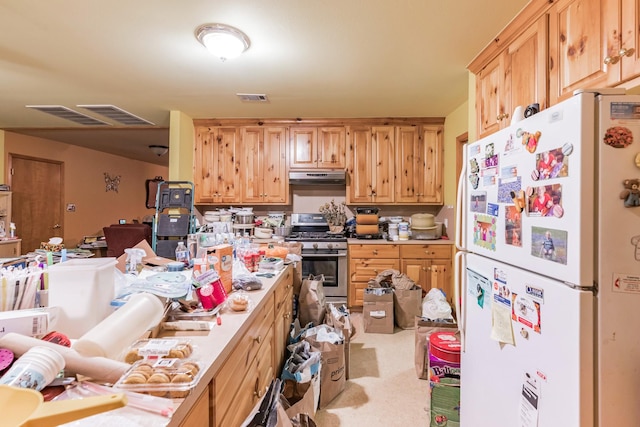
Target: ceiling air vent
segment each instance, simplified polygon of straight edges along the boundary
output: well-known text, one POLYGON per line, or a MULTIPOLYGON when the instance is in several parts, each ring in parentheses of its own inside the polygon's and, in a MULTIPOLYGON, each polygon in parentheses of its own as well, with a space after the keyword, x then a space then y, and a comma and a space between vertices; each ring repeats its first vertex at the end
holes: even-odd
POLYGON ((251 102, 268 102, 268 98, 267 98, 266 94, 249 94, 237 93, 237 95, 242 101, 251 102))
POLYGON ((118 122, 125 125, 155 125, 153 123, 134 115, 124 110, 112 105, 77 105, 77 107, 83 108, 118 122))
POLYGON ((34 109, 43 112, 53 115, 60 118, 72 121, 76 123, 89 126, 99 126, 110 125, 110 124, 80 113, 63 106, 57 105, 26 105, 26 108, 34 109))

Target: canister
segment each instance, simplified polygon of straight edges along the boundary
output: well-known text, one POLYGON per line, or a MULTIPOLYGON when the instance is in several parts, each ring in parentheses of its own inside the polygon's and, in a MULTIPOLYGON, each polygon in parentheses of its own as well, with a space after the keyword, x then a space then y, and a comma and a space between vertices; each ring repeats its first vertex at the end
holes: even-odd
POLYGON ((408 222, 400 222, 398 225, 398 232, 399 240, 408 240, 409 236, 408 232, 409 230, 409 226, 408 222))
POLYGON ((388 233, 390 240, 398 240, 399 238, 399 225, 396 223, 390 223, 388 226, 388 233))

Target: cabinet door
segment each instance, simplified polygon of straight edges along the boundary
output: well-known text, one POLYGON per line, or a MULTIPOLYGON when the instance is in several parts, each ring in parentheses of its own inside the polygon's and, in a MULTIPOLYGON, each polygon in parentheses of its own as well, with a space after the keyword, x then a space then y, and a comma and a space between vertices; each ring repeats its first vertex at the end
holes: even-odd
POLYGON ((444 130, 442 126, 423 126, 422 135, 420 146, 420 159, 419 164, 422 171, 419 183, 418 202, 422 203, 443 204, 443 184, 444 162, 444 141, 443 143, 444 130))
POLYGON ((216 187, 217 198, 217 202, 225 204, 239 203, 241 199, 240 177, 239 132, 237 128, 233 127, 226 127, 218 129, 217 142, 217 147, 214 160, 217 170, 214 179, 216 187))
POLYGON ((196 132, 196 137, 194 157, 194 186, 196 203, 240 203, 240 157, 238 152, 239 148, 239 131, 234 127, 211 128, 207 127, 197 127, 196 132))
POLYGON ((317 165, 319 168, 334 169, 344 169, 346 165, 346 131, 344 127, 320 127, 318 131, 317 158, 317 165))
POLYGON ((317 129, 314 127, 294 127, 289 128, 289 138, 290 158, 289 167, 293 169, 301 168, 302 169, 307 169, 316 168, 318 163, 317 152, 317 129))
POLYGON ((604 61, 606 65, 609 86, 614 86, 620 83, 634 78, 640 75, 640 29, 638 12, 640 14, 640 0, 616 0, 605 2, 603 10, 603 24, 605 35, 603 47, 606 54, 604 61))
POLYGON ((394 185, 395 175, 394 171, 395 167, 395 130, 393 126, 380 126, 372 128, 373 157, 370 161, 374 170, 372 174, 374 178, 373 186, 372 190, 373 202, 384 203, 394 202, 394 185))
POLYGON ((210 405, 211 400, 210 393, 210 385, 208 385, 198 398, 187 415, 185 417, 179 427, 210 427, 211 425, 210 420, 212 419, 210 405))
POLYGON ((476 109, 478 128, 478 137, 480 138, 495 132, 502 128, 504 123, 508 123, 505 115, 507 110, 510 106, 505 104, 506 100, 503 91, 504 62, 503 55, 500 55, 484 67, 476 76, 476 109))
POLYGON ((413 126, 398 126, 396 130, 395 138, 396 142, 395 171, 395 201, 399 203, 417 203, 419 199, 422 186, 425 176, 424 164, 426 160, 423 155, 424 147, 424 142, 420 136, 420 128, 413 126))
POLYGON ((262 178, 262 172, 261 151, 263 146, 264 128, 242 128, 242 135, 243 159, 242 164, 243 188, 242 201, 248 203, 261 203, 263 191, 262 178))
POLYGON ((273 203, 282 204, 288 202, 288 177, 286 163, 286 132, 285 128, 265 128, 264 145, 262 155, 262 164, 263 194, 262 203, 273 203))
POLYGON ((265 203, 288 203, 288 182, 286 160, 285 128, 250 128, 243 128, 242 135, 243 151, 243 202, 256 204, 265 203))
POLYGON ((606 86, 608 78, 604 61, 607 53, 602 41, 606 39, 605 29, 602 23, 602 4, 608 0, 559 0, 549 11, 549 104, 553 105, 571 96, 574 90, 580 88, 589 88, 606 86))
POLYGON ((215 148, 217 144, 215 128, 203 127, 197 127, 195 130, 196 139, 195 139, 194 162, 194 181, 195 203, 214 203, 216 195, 216 183, 214 178, 216 171, 214 159, 215 148))
POLYGON ((372 166, 373 152, 371 127, 353 127, 348 130, 349 146, 347 164, 347 170, 349 177, 347 184, 347 203, 367 203, 372 201, 372 190, 374 178, 374 170, 372 166))
POLYGON ((437 288, 444 291, 449 302, 453 303, 453 297, 451 279, 451 261, 444 259, 437 259, 433 260, 425 259, 401 259, 401 271, 413 280, 417 284, 421 286, 424 295, 433 288, 437 288))
MULTIPOLYGON (((512 113, 516 106, 520 106, 524 108, 533 103, 538 103, 541 109, 547 108, 548 89, 547 78, 547 53, 548 17, 543 15, 508 46, 504 58, 506 71, 504 85, 504 92, 507 99, 505 103, 506 113, 512 113)), ((505 125, 510 124, 512 116, 502 120, 505 125)))
POLYGON ((398 270, 400 266, 399 259, 373 259, 367 258, 365 259, 350 259, 349 266, 349 279, 348 299, 349 307, 363 307, 363 294, 369 280, 376 277, 380 273, 385 270, 391 269, 398 270))

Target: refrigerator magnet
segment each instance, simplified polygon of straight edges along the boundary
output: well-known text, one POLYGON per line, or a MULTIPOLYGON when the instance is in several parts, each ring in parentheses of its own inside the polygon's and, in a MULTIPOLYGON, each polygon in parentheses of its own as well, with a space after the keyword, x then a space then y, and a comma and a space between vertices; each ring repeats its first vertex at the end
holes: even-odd
POLYGON ((522 144, 526 149, 529 153, 533 153, 536 151, 539 140, 541 136, 541 132, 539 131, 532 133, 518 129, 516 135, 522 137, 522 144))
POLYGON ((635 207, 640 206, 640 179, 625 179, 623 182, 623 186, 624 188, 619 197, 624 200, 624 207, 635 207))
POLYGON ((568 235, 567 231, 533 226, 531 233, 531 255, 543 259, 566 265, 567 263, 567 245, 568 235))
POLYGON ((479 164, 477 160, 478 159, 472 158, 470 161, 470 172, 473 174, 477 174, 479 171, 479 164))
POLYGON ((603 142, 608 145, 614 148, 625 148, 633 143, 633 135, 632 131, 628 128, 623 126, 614 126, 607 129, 604 136, 603 142))
POLYGON ((479 184, 479 177, 476 173, 469 175, 469 180, 473 189, 477 189, 479 184))
POLYGON ((522 215, 520 211, 514 206, 505 206, 505 244, 514 246, 518 247, 522 247, 522 215))
MULTIPOLYGON (((536 170, 538 178, 536 180, 540 179, 541 180, 565 177, 568 176, 568 155, 564 155, 563 148, 557 148, 555 149, 536 154, 536 170)), ((532 173, 532 179, 534 176, 532 173)))
POLYGON ((526 296, 519 295, 513 292, 512 297, 513 302, 512 307, 512 319, 538 333, 541 333, 541 312, 540 303, 526 296))
POLYGON ((500 179, 498 183, 498 187, 497 202, 502 203, 511 204, 513 201, 513 197, 511 193, 519 193, 522 189, 522 178, 518 176, 514 178, 504 179, 500 179))
POLYGON ((479 214, 475 214, 473 232, 475 246, 476 245, 492 251, 496 251, 496 218, 491 216, 479 214))
POLYGON ((636 235, 631 238, 631 243, 634 247, 635 248, 634 252, 634 256, 636 261, 640 261, 640 235, 636 235))
POLYGON ((487 204, 486 197, 487 197, 486 192, 475 192, 470 195, 470 208, 472 212, 481 213, 486 213, 486 202, 487 204))

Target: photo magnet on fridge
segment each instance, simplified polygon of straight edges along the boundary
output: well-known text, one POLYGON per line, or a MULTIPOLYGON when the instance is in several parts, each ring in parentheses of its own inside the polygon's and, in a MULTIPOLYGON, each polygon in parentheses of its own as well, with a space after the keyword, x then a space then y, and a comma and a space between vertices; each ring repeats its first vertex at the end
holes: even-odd
POLYGON ((566 265, 567 263, 567 232, 563 230, 558 230, 541 227, 532 227, 531 250, 531 255, 547 260, 566 265))

